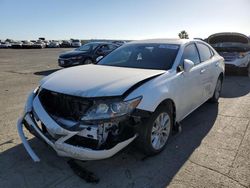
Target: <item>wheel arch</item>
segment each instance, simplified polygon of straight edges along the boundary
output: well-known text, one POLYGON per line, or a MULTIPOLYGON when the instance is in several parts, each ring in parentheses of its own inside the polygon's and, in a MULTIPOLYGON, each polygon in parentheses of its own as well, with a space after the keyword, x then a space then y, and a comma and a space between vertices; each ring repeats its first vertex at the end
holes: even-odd
POLYGON ((224 78, 224 74, 225 73, 221 72, 218 78, 219 80, 221 78, 223 82, 224 78))
POLYGON ((165 99, 162 101, 160 103, 156 108, 156 109, 160 106, 164 105, 164 106, 168 105, 172 105, 171 106, 173 117, 173 123, 175 126, 176 118, 176 106, 174 100, 170 99, 172 98, 169 98, 165 99))

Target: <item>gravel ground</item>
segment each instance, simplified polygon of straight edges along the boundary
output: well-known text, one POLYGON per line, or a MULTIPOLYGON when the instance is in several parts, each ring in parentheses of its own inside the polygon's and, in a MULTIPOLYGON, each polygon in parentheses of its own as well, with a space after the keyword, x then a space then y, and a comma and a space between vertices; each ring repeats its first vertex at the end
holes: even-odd
POLYGON ((81 162, 80 165, 96 174, 100 179, 99 184, 89 184, 74 174, 67 164, 67 159, 56 156, 54 151, 38 140, 27 133, 30 142, 35 151, 41 159, 41 163, 34 163, 23 148, 16 130, 16 120, 21 113, 28 93, 37 86, 38 82, 45 76, 59 69, 57 65, 57 58, 60 53, 70 49, 38 49, 26 50, 0 49, 0 127, 0 187, 34 187, 38 188, 43 187, 119 187, 230 187, 250 187, 250 79, 246 77, 240 77, 226 76, 224 83, 222 95, 218 105, 207 103, 203 105, 185 119, 182 123, 182 132, 173 136, 165 150, 161 154, 147 159, 132 146, 127 148, 110 159, 98 161, 81 162))

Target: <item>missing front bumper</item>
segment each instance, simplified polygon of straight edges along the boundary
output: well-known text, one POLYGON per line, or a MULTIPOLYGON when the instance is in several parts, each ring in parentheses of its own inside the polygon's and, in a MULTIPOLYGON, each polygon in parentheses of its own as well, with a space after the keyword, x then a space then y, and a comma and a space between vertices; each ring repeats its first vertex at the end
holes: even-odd
POLYGON ((25 148, 28 153, 32 159, 36 162, 40 161, 39 157, 37 156, 30 146, 24 134, 23 128, 24 122, 26 127, 36 133, 36 135, 43 140, 56 151, 59 156, 69 157, 80 160, 98 160, 107 158, 111 157, 118 152, 131 143, 138 135, 135 135, 128 139, 117 144, 113 147, 109 149, 97 150, 85 147, 81 147, 73 145, 66 143, 67 140, 79 133, 79 131, 69 131, 62 128, 46 114, 39 102, 35 97, 35 94, 31 94, 28 99, 26 105, 24 115, 18 120, 17 125, 18 133, 25 148), (39 127, 35 119, 31 110, 34 103, 36 107, 36 113, 39 117, 40 121, 44 123, 47 128, 52 129, 56 132, 62 133, 59 139, 52 139, 46 136, 43 132, 39 127))

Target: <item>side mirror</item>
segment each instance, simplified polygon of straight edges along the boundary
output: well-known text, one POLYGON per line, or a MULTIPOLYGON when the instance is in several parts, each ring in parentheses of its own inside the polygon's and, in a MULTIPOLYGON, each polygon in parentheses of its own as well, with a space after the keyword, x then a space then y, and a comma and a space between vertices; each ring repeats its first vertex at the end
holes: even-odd
POLYGON ((96 58, 96 62, 99 62, 103 57, 104 56, 100 56, 96 58))
POLYGON ((184 70, 185 72, 189 72, 194 66, 194 62, 190 60, 186 59, 184 59, 184 70))

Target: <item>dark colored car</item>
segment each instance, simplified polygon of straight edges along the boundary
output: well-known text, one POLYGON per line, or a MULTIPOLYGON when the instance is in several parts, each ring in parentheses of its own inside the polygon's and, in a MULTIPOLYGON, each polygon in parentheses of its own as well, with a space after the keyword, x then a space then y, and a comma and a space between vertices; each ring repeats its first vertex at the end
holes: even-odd
POLYGON ((63 67, 67 67, 77 65, 89 64, 97 62, 96 61, 97 57, 104 56, 105 56, 111 52, 115 49, 119 47, 118 45, 112 43, 102 42, 90 42, 92 43, 88 43, 72 51, 67 52, 60 55, 58 61, 59 66, 63 67))

